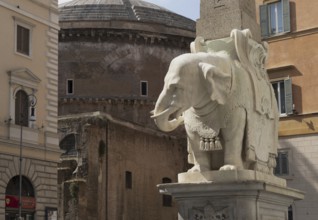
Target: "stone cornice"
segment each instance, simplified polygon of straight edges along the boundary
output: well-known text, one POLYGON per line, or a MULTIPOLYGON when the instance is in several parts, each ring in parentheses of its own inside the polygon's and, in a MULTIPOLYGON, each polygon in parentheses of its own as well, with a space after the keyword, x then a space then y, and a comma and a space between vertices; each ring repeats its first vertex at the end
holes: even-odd
POLYGON ((155 100, 141 99, 137 99, 117 98, 109 98, 89 97, 90 98, 83 97, 72 97, 68 98, 59 98, 59 104, 76 103, 84 103, 82 102, 89 103, 104 103, 116 105, 116 104, 135 105, 149 105, 154 106, 156 101, 155 100))
POLYGON ((300 135, 313 134, 317 134, 318 132, 317 124, 318 122, 318 113, 312 113, 308 114, 296 114, 285 117, 281 117, 279 123, 279 137, 290 136, 300 135))
POLYGON ((285 40, 297 38, 307 36, 307 35, 318 34, 318 28, 316 27, 314 28, 310 28, 302 30, 300 30, 292 32, 284 33, 277 35, 262 39, 262 41, 267 41, 265 42, 271 43, 273 42, 285 40))
POLYGON ((184 48, 189 48, 190 43, 194 40, 194 38, 179 36, 170 35, 153 33, 122 30, 100 29, 62 29, 59 34, 59 42, 66 42, 82 40, 89 41, 95 41, 104 42, 102 41, 108 42, 112 40, 117 41, 124 41, 128 42, 144 44, 167 45, 184 48))
MULTIPOLYGON (((56 22, 55 23, 56 19, 52 21, 48 20, 45 19, 35 15, 29 12, 21 10, 21 9, 13 5, 9 4, 5 2, 0 1, 0 7, 3 7, 8 9, 19 14, 36 21, 46 25, 57 30, 59 30, 59 26, 56 22)), ((52 14, 57 15, 55 16, 52 15, 51 17, 58 17, 57 12, 55 13, 52 12, 52 14)), ((57 10, 55 9, 54 9, 55 11, 57 10)))

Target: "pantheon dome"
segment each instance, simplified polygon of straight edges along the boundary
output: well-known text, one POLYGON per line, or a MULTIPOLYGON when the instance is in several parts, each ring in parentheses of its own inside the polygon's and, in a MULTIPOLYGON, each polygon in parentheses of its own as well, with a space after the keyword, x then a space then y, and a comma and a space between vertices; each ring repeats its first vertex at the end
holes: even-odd
POLYGON ((148 124, 149 113, 163 86, 163 80, 171 60, 178 55, 189 52, 190 44, 195 36, 195 21, 148 2, 140 0, 73 0, 59 5, 60 20, 59 47, 59 115, 97 111, 110 113, 130 121, 148 124), (124 113, 119 109, 125 109, 124 113))
MULTIPOLYGON (((150 23, 163 25, 167 27, 183 29, 193 32, 195 28, 195 23, 189 19, 168 10, 164 8, 148 2, 140 0, 74 0, 60 5, 60 22, 71 22, 74 24, 80 22, 85 22, 82 27, 87 27, 93 22, 99 22, 99 24, 94 24, 100 27, 105 27, 108 25, 112 28, 120 28, 120 21, 125 22, 134 22, 139 24, 150 23)), ((134 26, 122 26, 128 29, 134 29, 134 26)))

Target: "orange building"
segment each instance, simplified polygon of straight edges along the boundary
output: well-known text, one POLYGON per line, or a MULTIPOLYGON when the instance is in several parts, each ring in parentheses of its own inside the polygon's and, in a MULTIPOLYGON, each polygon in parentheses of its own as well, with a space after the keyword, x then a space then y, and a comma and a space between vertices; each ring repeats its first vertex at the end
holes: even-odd
POLYGON ((318 59, 318 16, 317 12, 318 6, 318 1, 314 0, 256 0, 258 15, 262 33, 262 40, 269 44, 269 57, 267 66, 269 77, 273 85, 281 114, 279 127, 280 146, 276 174, 287 179, 289 186, 306 192, 305 200, 297 202, 290 208, 290 219, 299 220, 303 219, 310 220, 317 219, 318 213, 318 164, 317 160, 318 156, 318 113, 318 102, 317 98, 318 90, 318 67, 317 63, 318 59))

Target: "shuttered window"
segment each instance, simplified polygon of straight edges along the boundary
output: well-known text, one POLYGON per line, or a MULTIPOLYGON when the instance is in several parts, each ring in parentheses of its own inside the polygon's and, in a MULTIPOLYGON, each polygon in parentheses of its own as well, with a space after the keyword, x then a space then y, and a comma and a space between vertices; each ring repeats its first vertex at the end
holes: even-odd
POLYGON ((293 114, 293 107, 292 88, 292 83, 291 78, 289 78, 284 80, 273 82, 272 83, 273 89, 275 94, 280 115, 288 115, 293 114))
POLYGON ((27 28, 20 25, 17 25, 16 38, 16 51, 25 55, 30 55, 30 29, 27 28))
POLYGON ((268 4, 262 5, 260 7, 260 17, 261 33, 263 38, 264 38, 276 35, 281 33, 290 32, 290 7, 289 0, 280 0, 280 1, 268 4))
POLYGON ((276 161, 277 164, 275 170, 275 175, 281 176, 282 175, 289 175, 289 156, 288 151, 280 151, 277 156, 276 161))
POLYGON ((29 113, 28 112, 28 96, 26 92, 22 90, 20 90, 16 93, 15 100, 15 124, 17 125, 21 125, 27 127, 29 119, 28 118, 29 113))

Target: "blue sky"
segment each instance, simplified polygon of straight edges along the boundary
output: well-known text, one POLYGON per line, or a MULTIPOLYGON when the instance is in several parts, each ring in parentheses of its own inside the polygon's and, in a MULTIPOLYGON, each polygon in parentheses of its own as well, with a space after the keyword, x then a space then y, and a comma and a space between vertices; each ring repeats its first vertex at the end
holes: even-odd
MULTIPOLYGON (((199 18, 199 11, 200 0, 147 0, 145 1, 151 2, 155 4, 163 7, 179 14, 192 19, 195 20, 199 18)), ((71 0, 59 0, 59 3, 62 3, 70 1, 71 0)))

